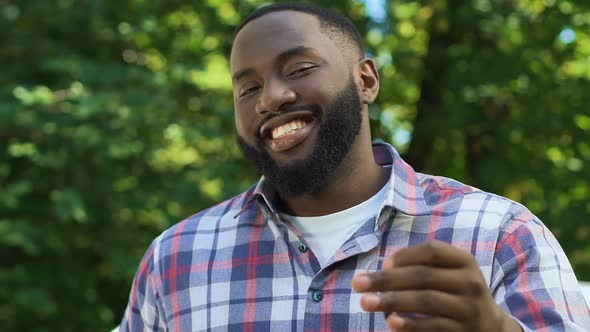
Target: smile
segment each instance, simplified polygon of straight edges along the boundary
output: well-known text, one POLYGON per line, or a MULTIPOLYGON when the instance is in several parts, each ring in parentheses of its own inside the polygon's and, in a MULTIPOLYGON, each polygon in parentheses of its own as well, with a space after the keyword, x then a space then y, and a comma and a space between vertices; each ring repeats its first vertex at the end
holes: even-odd
POLYGON ((292 112, 272 118, 265 123, 261 128, 261 135, 271 150, 275 152, 281 152, 293 148, 305 140, 311 132, 314 127, 316 122, 313 113, 309 111, 295 111, 297 112, 292 112))
POLYGON ((272 133, 272 139, 275 139, 294 134, 297 130, 304 128, 307 124, 305 121, 301 120, 298 119, 279 126, 273 129, 271 133, 272 133))

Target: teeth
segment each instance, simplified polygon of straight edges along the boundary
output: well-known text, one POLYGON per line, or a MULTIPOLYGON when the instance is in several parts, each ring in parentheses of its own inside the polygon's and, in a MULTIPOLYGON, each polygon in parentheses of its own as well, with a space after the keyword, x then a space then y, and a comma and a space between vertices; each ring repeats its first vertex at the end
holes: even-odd
POLYGON ((275 139, 283 136, 292 132, 293 131, 300 129, 306 126, 305 122, 301 120, 295 120, 288 123, 282 125, 273 129, 272 132, 272 138, 275 139))

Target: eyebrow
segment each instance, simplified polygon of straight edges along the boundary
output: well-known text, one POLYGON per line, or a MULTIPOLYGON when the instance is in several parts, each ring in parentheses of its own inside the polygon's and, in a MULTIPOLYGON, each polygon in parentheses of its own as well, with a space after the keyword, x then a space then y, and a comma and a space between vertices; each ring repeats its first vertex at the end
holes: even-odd
POLYGON ((246 68, 235 73, 232 77, 232 81, 234 81, 234 82, 246 76, 253 74, 256 71, 252 68, 246 68))
MULTIPOLYGON (((293 57, 304 54, 309 53, 315 52, 314 48, 302 46, 298 46, 287 50, 278 55, 276 61, 279 65, 283 64, 293 57)), ((246 76, 254 73, 256 71, 252 68, 246 68, 239 71, 232 75, 232 81, 236 81, 246 76)))

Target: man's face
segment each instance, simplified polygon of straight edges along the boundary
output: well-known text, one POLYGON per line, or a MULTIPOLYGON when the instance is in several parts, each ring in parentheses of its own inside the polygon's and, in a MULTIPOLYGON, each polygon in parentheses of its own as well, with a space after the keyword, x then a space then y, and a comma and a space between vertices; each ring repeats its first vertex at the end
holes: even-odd
POLYGON ((319 23, 315 17, 300 12, 284 11, 265 15, 247 24, 237 36, 232 49, 231 64, 234 92, 235 118, 239 144, 246 158, 265 176, 272 187, 283 194, 294 195, 318 192, 329 177, 340 165, 346 156, 358 133, 362 122, 362 107, 351 70, 337 45, 319 30, 319 23))

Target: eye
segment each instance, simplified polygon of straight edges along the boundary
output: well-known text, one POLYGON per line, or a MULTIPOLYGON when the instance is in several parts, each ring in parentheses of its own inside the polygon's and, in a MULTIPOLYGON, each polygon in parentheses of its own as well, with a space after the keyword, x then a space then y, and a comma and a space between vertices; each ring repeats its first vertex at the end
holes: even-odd
POLYGON ((253 86, 242 90, 239 94, 239 96, 240 98, 245 97, 253 93, 259 89, 259 87, 257 86, 253 86))
POLYGON ((304 63, 306 64, 299 64, 292 67, 287 75, 287 77, 293 77, 304 76, 320 66, 308 63, 304 63))

